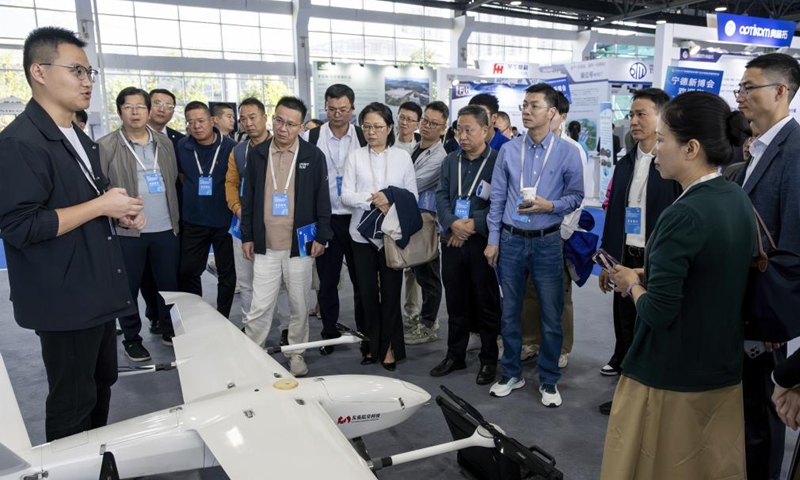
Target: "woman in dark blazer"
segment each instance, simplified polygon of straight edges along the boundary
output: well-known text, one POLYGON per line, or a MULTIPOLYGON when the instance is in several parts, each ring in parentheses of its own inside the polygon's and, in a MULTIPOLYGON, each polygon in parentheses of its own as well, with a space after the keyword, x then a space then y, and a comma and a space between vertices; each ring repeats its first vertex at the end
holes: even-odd
POLYGON ((622 366, 622 375, 616 391, 606 436, 601 479, 745 479, 743 406, 741 384, 743 336, 742 301, 755 239, 755 221, 751 203, 740 187, 720 176, 717 169, 731 161, 734 147, 742 144, 752 133, 742 113, 733 111, 720 97, 704 92, 690 92, 676 97, 663 108, 657 132, 657 168, 663 178, 678 181, 685 192, 661 214, 646 248, 644 270, 618 266, 610 273, 618 292, 632 296, 638 312, 634 340, 622 366))

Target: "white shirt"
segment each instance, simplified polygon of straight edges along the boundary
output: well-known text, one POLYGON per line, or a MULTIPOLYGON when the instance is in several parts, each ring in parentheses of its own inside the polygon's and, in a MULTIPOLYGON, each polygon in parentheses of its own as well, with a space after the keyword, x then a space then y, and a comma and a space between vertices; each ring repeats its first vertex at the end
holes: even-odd
POLYGON ((353 211, 343 205, 338 193, 336 177, 344 175, 344 165, 348 156, 354 151, 360 148, 357 138, 356 131, 354 125, 349 124, 347 133, 340 139, 335 136, 331 130, 328 123, 324 123, 320 128, 319 136, 317 142, 317 146, 325 155, 327 164, 330 200, 332 209, 332 214, 337 215, 350 215, 353 211))
POLYGON ((372 194, 391 186, 403 188, 411 192, 418 198, 415 171, 409 154, 402 150, 394 147, 390 147, 380 153, 375 153, 368 145, 356 150, 349 155, 345 163, 341 200, 344 205, 352 209, 352 217, 349 229, 352 238, 355 242, 362 243, 369 242, 358 231, 357 227, 364 213, 371 210, 370 198, 372 194))
POLYGON ((648 153, 642 152, 640 145, 637 145, 636 159, 634 169, 634 174, 628 194, 628 207, 639 207, 641 212, 640 224, 640 234, 626 234, 626 245, 641 248, 645 248, 645 234, 646 222, 645 218, 646 212, 647 182, 649 177, 650 167, 654 156, 652 152, 648 153))
POLYGON ((768 147, 771 142, 783 127, 791 120, 791 116, 787 116, 774 125, 766 132, 759 136, 759 138, 750 145, 750 151, 752 158, 746 169, 746 173, 743 185, 746 183, 754 170, 758 162, 768 147))
MULTIPOLYGON (((64 135, 76 151, 87 170, 83 172, 87 179, 92 185, 92 186, 96 191, 96 183, 92 180, 95 175, 87 154, 82 144, 81 144, 77 134, 72 127, 64 128, 59 126, 59 128, 64 135)), ((98 192, 99 195, 102 192, 98 192)))
POLYGON ((415 141, 413 137, 412 136, 412 141, 407 143, 405 142, 401 142, 398 140, 395 142, 394 147, 401 149, 405 151, 410 155, 412 154, 415 147, 418 142, 415 141))

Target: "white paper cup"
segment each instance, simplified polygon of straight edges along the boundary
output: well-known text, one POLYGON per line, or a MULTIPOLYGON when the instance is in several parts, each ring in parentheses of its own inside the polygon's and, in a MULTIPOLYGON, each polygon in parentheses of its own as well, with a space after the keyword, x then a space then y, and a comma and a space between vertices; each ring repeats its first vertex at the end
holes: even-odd
POLYGON ((535 199, 537 192, 537 188, 535 187, 527 187, 522 189, 522 196, 525 201, 533 202, 535 199))

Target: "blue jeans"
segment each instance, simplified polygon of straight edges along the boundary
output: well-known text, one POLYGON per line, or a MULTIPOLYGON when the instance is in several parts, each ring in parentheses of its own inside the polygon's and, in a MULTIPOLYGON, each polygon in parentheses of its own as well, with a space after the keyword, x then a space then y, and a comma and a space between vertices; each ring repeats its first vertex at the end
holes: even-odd
POLYGON ((499 266, 503 296, 501 328, 504 350, 501 362, 504 377, 521 377, 522 367, 520 358, 522 339, 521 324, 520 320, 528 273, 530 274, 540 302, 540 314, 542 329, 542 336, 537 365, 540 383, 556 384, 561 376, 558 366, 558 362, 563 340, 561 317, 564 303, 562 242, 559 231, 538 238, 528 238, 503 230, 501 234, 499 253, 499 266))

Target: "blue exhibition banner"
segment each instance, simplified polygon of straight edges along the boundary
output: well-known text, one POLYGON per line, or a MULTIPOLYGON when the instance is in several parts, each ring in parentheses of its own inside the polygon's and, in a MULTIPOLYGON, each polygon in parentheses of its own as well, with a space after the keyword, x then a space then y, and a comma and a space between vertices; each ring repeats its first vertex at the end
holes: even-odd
POLYGON ((747 16, 718 13, 717 18, 718 41, 775 47, 790 47, 798 23, 789 21, 747 16))
POLYGON ((713 93, 719 96, 723 75, 723 71, 698 69, 669 66, 667 70, 664 85, 664 91, 672 97, 690 91, 703 91, 713 93))
POLYGON ((560 77, 548 79, 544 79, 543 82, 548 84, 558 91, 562 92, 565 96, 570 104, 572 104, 572 101, 569 86, 569 82, 567 76, 563 77, 560 77))

